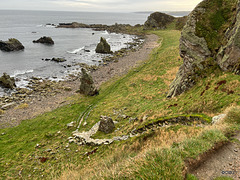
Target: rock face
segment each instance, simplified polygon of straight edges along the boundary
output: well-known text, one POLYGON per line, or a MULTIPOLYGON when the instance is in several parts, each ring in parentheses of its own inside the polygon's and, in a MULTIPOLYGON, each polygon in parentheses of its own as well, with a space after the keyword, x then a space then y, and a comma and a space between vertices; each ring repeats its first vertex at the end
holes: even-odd
POLYGON ((8 52, 12 51, 16 51, 23 50, 24 48, 24 46, 16 39, 12 38, 7 41, 0 41, 0 50, 8 52))
POLYGON ((183 29, 180 40, 180 55, 183 59, 183 64, 180 68, 174 81, 171 83, 168 97, 172 97, 180 94, 192 87, 198 79, 216 71, 220 69, 226 71, 231 71, 236 73, 240 73, 240 26, 240 4, 239 0, 204 0, 193 10, 189 16, 186 24, 183 29))
POLYGON ((154 28, 161 29, 166 29, 166 26, 174 21, 175 19, 174 17, 166 14, 164 13, 156 12, 154 13, 153 13, 149 16, 147 21, 146 21, 144 25, 144 29, 150 29, 154 28))
POLYGON ((111 117, 103 116, 101 116, 100 124, 99 127, 98 131, 104 132, 105 133, 109 133, 113 132, 113 131, 115 127, 114 123, 111 117))
POLYGON ((97 53, 108 54, 112 53, 110 45, 108 44, 105 38, 101 37, 100 42, 100 44, 99 42, 95 50, 96 52, 97 53))
POLYGON ((80 87, 80 93, 85 95, 92 96, 96 95, 98 94, 98 90, 96 88, 94 84, 94 82, 92 78, 86 71, 83 67, 81 70, 82 71, 82 75, 80 79, 81 84, 80 87))
POLYGON ((54 42, 51 37, 48 37, 44 36, 40 38, 40 39, 32 41, 34 42, 32 43, 40 43, 49 45, 53 45, 54 43, 54 42))
POLYGON ((14 89, 16 86, 14 78, 12 78, 8 75, 5 73, 4 72, 2 77, 0 77, 0 86, 4 87, 5 88, 14 89))

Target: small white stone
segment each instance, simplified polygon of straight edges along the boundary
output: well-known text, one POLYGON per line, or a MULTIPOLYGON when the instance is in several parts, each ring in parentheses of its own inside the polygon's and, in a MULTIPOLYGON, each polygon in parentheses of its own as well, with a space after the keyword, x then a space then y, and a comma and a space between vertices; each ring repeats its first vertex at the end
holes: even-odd
POLYGON ((217 116, 214 116, 212 119, 212 124, 215 124, 219 122, 225 118, 226 116, 226 114, 221 114, 217 116))

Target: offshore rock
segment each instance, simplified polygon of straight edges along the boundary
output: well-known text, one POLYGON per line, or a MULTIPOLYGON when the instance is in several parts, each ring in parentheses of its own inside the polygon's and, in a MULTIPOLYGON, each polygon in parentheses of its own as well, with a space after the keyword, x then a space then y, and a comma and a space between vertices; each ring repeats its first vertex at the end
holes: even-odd
POLYGON ((80 86, 80 90, 79 90, 81 94, 87 95, 90 96, 98 95, 99 93, 94 84, 94 82, 92 78, 86 71, 84 68, 81 69, 82 75, 80 79, 81 84, 80 86))
POLYGON ((108 54, 112 53, 110 45, 108 44, 105 38, 101 37, 100 42, 100 44, 99 42, 95 50, 96 52, 97 53, 108 54))
POLYGON ((0 41, 0 50, 8 52, 12 51, 16 51, 23 50, 24 48, 24 47, 21 42, 16 39, 12 38, 7 41, 0 41))
POLYGON ((175 20, 175 17, 165 14, 165 13, 156 12, 154 13, 153 13, 149 16, 147 21, 146 21, 144 25, 144 29, 150 29, 154 28, 161 29, 166 29, 167 25, 171 23, 175 20))
POLYGON ((40 43, 49 45, 53 45, 54 43, 54 42, 51 37, 48 37, 44 36, 40 38, 40 39, 32 41, 34 42, 32 43, 40 43))
POLYGON ((0 77, 0 86, 5 87, 3 88, 14 89, 16 87, 15 80, 15 79, 10 77, 10 76, 5 73, 4 72, 2 77, 0 77))
POLYGON ((240 39, 239 41, 240 35, 239 29, 240 25, 240 5, 239 0, 225 0, 221 1, 215 0, 204 0, 193 10, 189 16, 186 24, 183 29, 180 40, 180 55, 183 59, 183 63, 178 72, 174 81, 171 83, 169 92, 167 97, 173 97, 182 93, 192 87, 198 79, 216 71, 219 67, 225 71, 233 71, 239 74, 240 66, 240 39))

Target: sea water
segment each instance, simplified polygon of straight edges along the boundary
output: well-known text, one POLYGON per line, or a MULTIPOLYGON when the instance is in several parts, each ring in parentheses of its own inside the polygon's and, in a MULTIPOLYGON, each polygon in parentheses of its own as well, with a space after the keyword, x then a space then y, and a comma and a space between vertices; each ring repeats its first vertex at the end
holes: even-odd
MULTIPOLYGON (((10 38, 17 38, 25 47, 24 51, 12 52, 6 52, 0 51, 0 77, 5 72, 19 80, 17 83, 18 87, 24 87, 28 81, 25 80, 33 76, 49 79, 54 78, 62 79, 70 72, 74 70, 73 65, 79 63, 86 63, 90 65, 97 65, 101 59, 101 55, 95 53, 95 48, 101 37, 105 37, 111 46, 113 52, 114 51, 127 47, 127 44, 133 41, 134 36, 122 34, 110 33, 103 31, 94 31, 91 29, 85 29, 79 28, 75 29, 67 28, 57 28, 51 24, 57 25, 61 23, 78 22, 88 24, 101 24, 112 25, 116 23, 133 25, 142 24, 146 21, 148 14, 142 13, 104 13, 82 12, 32 11, 14 11, 0 10, 0 15, 1 19, 0 24, 0 40, 6 41, 10 38), (50 46, 31 42, 38 39, 43 36, 51 36, 55 43, 52 47, 50 46), (65 58, 67 61, 63 63, 59 63, 41 60, 46 58, 50 59, 54 57, 65 58)), ((4 90, 0 89, 0 94, 4 90)))

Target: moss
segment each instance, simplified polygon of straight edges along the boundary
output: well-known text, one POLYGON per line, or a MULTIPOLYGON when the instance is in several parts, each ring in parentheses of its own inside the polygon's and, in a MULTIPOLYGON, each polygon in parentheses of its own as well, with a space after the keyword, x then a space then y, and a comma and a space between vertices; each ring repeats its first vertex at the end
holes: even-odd
POLYGON ((224 34, 229 26, 230 27, 233 21, 235 16, 234 15, 236 12, 236 6, 237 0, 230 0, 226 1, 220 0, 212 0, 210 1, 205 1, 199 6, 205 9, 205 13, 199 14, 196 25, 196 35, 200 37, 204 37, 207 42, 209 48, 212 53, 215 54, 220 47, 221 46, 227 43, 224 34))

